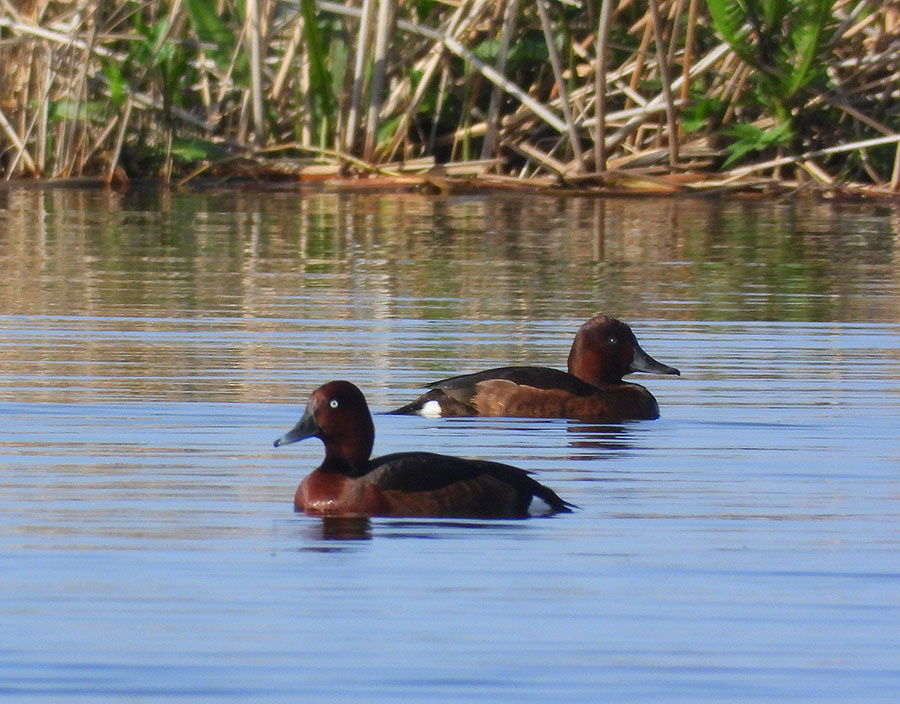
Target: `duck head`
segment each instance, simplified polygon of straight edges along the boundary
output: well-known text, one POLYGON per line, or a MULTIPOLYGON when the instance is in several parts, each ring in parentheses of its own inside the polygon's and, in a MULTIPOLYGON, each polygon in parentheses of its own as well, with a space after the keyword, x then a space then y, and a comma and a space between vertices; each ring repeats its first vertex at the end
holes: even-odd
POLYGON ((634 372, 646 372, 664 374, 680 375, 679 369, 657 362, 641 348, 634 334, 628 325, 610 316, 598 314, 583 324, 576 334, 568 359, 568 370, 570 374, 597 386, 604 384, 619 383, 624 375, 634 372))
POLYGON ((311 437, 319 437, 325 446, 325 460, 319 469, 323 471, 336 471, 353 476, 364 472, 374 444, 374 424, 364 395, 353 383, 338 380, 322 385, 311 394, 303 416, 293 428, 274 442, 275 447, 292 443, 311 437))

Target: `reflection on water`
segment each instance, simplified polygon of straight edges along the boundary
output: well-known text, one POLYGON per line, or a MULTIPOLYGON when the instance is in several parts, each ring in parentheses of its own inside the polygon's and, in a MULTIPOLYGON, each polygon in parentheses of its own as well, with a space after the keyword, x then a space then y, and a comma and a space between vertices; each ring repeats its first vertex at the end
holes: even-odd
POLYGON ((277 192, 129 193, 0 189, 0 623, 0 698, 15 701, 398 701, 596 701, 598 692, 613 700, 668 701, 892 701, 900 687, 899 493, 900 313, 897 209, 861 203, 527 197, 441 197, 277 192), (350 378, 364 390, 375 413, 376 453, 427 450, 518 464, 580 508, 570 515, 515 521, 310 518, 292 512, 295 486, 322 460, 321 443, 300 444, 278 453, 270 441, 296 420, 310 391, 331 378, 350 378), (597 309, 628 319, 645 349, 682 370, 682 378, 640 375, 662 408, 658 421, 608 424, 510 418, 427 419, 385 415, 437 378, 513 362, 563 367, 576 328, 597 309))
POLYGON ((363 517, 324 517, 319 524, 321 528, 321 539, 326 540, 368 540, 372 538, 372 528, 370 519, 363 517))
POLYGON ((256 318, 261 326, 279 317, 308 318, 323 315, 320 298, 327 292, 329 319, 368 320, 390 317, 485 320, 587 317, 586 310, 614 307, 622 317, 680 319, 885 320, 885 309, 896 315, 898 213, 866 204, 802 201, 765 203, 715 200, 554 198, 529 195, 495 198, 233 192, 189 193, 0 190, 3 276, 0 291, 6 313, 123 316, 111 329, 130 328, 138 314, 141 328, 155 330, 170 318, 197 317, 256 318))
MULTIPOLYGON (((384 370, 398 361, 410 369, 425 364, 436 373, 476 370, 482 359, 564 366, 567 345, 579 324, 598 309, 647 323, 636 327, 637 336, 658 355, 652 321, 735 320, 890 322, 900 319, 897 213, 864 204, 654 200, 527 197, 492 198, 230 192, 184 194, 1 190, 0 321, 7 388, 43 389, 42 399, 51 402, 74 387, 124 399, 137 391, 180 399, 199 393, 222 399, 264 401, 294 393, 293 370, 327 367, 345 373, 371 361, 384 370), (347 335, 351 343, 335 347, 334 335, 347 335)), ((693 345, 689 330, 681 328, 678 345, 693 345)), ((708 349, 684 363, 702 365, 708 349)), ((306 389, 322 383, 318 377, 302 380, 306 389)))

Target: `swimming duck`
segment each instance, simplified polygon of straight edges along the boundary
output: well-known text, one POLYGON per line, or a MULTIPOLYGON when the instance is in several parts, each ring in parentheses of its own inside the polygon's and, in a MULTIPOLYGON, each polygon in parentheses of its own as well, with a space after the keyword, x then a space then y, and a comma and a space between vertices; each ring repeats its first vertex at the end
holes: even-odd
POLYGON ((602 422, 644 419, 651 420, 659 417, 658 403, 651 393, 641 385, 623 381, 624 375, 634 372, 680 375, 680 370, 657 361, 643 351, 629 325, 609 316, 597 314, 582 325, 576 333, 568 358, 568 372, 546 367, 512 366, 452 377, 429 384, 430 391, 414 401, 390 412, 394 414, 418 414, 426 416, 478 416, 560 417, 602 422))
POLYGON ((370 459, 374 443, 374 424, 364 395, 353 383, 339 380, 322 385, 311 394, 303 416, 293 429, 274 442, 276 447, 312 437, 319 437, 325 445, 325 458, 321 465, 303 480, 296 491, 294 502, 295 510, 322 516, 402 516, 492 518, 522 518, 534 513, 570 512, 572 506, 520 468, 491 461, 467 459, 421 451, 395 453, 370 459))

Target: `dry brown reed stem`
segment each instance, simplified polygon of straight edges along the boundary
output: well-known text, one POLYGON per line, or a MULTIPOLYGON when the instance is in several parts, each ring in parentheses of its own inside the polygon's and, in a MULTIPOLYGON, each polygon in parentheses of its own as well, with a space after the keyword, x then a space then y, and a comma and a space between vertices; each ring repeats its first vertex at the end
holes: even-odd
MULTIPOLYGON (((637 111, 632 111, 636 113, 613 135, 607 139, 607 147, 612 148, 624 141, 626 137, 638 130, 644 123, 644 119, 646 115, 665 111, 666 107, 663 94, 659 94, 637 111)), ((726 44, 720 44, 694 65, 688 76, 697 76, 712 68, 731 48, 726 44)), ((684 79, 680 77, 671 84, 671 90, 678 89, 684 79)))
POLYGON ((895 192, 900 190, 900 142, 895 152, 895 156, 892 171, 890 186, 890 190, 895 192))
POLYGON ((344 142, 344 150, 349 152, 353 150, 357 137, 362 107, 362 99, 365 81, 366 61, 370 37, 372 33, 372 27, 374 8, 374 0, 363 0, 357 36, 352 89, 344 142))
POLYGON ((575 155, 575 161, 578 171, 583 173, 586 169, 582 150, 577 130, 572 118, 571 108, 565 82, 563 78, 561 64, 553 36, 553 32, 546 8, 546 0, 535 0, 537 6, 554 76, 562 110, 571 147, 575 155))
MULTIPOLYGON (((435 106, 434 114, 431 121, 431 127, 426 145, 426 153, 433 153, 438 138, 439 124, 439 118, 444 108, 444 103, 448 93, 448 88, 450 81, 450 71, 445 63, 441 70, 441 74, 437 88, 437 96, 435 106)), ((455 151, 455 147, 457 143, 457 135, 462 135, 467 128, 463 128, 454 132, 454 137, 450 140, 451 146, 451 151, 455 151)))
POLYGON ((250 86, 253 124, 254 142, 258 147, 265 143, 265 122, 263 100, 263 79, 261 41, 261 22, 260 3, 264 0, 246 0, 246 14, 245 35, 248 39, 250 59, 250 86))
POLYGON ((630 82, 628 87, 633 92, 637 92, 643 77, 644 66, 652 36, 652 24, 646 23, 644 29, 640 45, 635 56, 635 64, 634 69, 631 74, 630 82))
MULTIPOLYGON (((663 40, 664 36, 661 18, 656 0, 648 0, 654 30, 657 59, 657 67, 662 85, 662 96, 665 103, 668 132, 668 142, 670 166, 675 167, 678 163, 678 130, 667 58, 664 52, 663 40)), ((685 83, 689 75, 681 77, 685 83)))
MULTIPOLYGON (((17 150, 16 160, 20 158, 25 162, 26 166, 32 173, 36 172, 36 165, 27 148, 24 142, 19 136, 4 115, 0 110, 0 127, 17 150)), ((11 169, 7 175, 7 179, 12 171, 11 169)))
POLYGON ((106 174, 106 183, 112 182, 118 165, 126 135, 127 129, 130 123, 130 118, 133 106, 133 101, 130 95, 126 99, 125 108, 123 112, 113 154, 106 174))
MULTIPOLYGON (((516 15, 518 11, 518 0, 507 0, 505 4, 502 25, 500 44, 496 69, 499 74, 505 78, 505 69, 510 44, 515 25, 516 15)), ((486 122, 486 133, 482 144, 481 158, 485 159, 494 153, 494 147, 498 134, 498 122, 502 92, 498 85, 494 85, 492 89, 489 107, 486 122)))
POLYGON ((689 97, 690 83, 689 79, 690 73, 690 68, 692 64, 695 39, 695 31, 697 24, 698 7, 700 0, 690 0, 684 45, 684 55, 682 71, 683 82, 682 83, 680 96, 682 101, 687 101, 689 97))
MULTIPOLYGON (((433 77, 440 65, 442 57, 442 47, 436 42, 431 48, 417 88, 402 114, 399 125, 392 140, 384 153, 385 158, 389 160, 394 157, 400 145, 407 137, 407 130, 412 117, 424 96, 427 89, 431 84, 433 77)), ((462 3, 450 18, 448 31, 454 31, 463 15, 464 7, 462 3)), ((401 23, 397 23, 401 28, 405 28, 401 23)))
POLYGON ((302 38, 302 29, 301 16, 297 15, 293 21, 293 31, 284 54, 279 64, 279 68, 272 86, 269 98, 278 103, 283 93, 300 43, 302 38))
POLYGON ((388 159, 393 159, 399 146, 407 137, 407 129, 414 114, 425 94, 442 59, 444 46, 456 53, 453 47, 468 53, 463 46, 456 38, 466 32, 480 17, 485 8, 489 5, 490 0, 479 0, 469 13, 468 18, 464 12, 468 3, 461 3, 450 19, 446 34, 416 25, 410 22, 398 22, 398 28, 420 34, 435 41, 430 51, 431 56, 426 69, 412 98, 403 114, 398 128, 384 155, 388 159))
POLYGON ((723 174, 724 178, 723 183, 727 183, 757 172, 764 171, 787 165, 791 165, 825 156, 870 148, 890 144, 900 144, 900 135, 892 135, 879 138, 869 139, 808 152, 797 156, 788 156, 736 168, 723 174))
MULTIPOLYGON (((129 75, 125 103, 83 118, 110 96, 103 65, 122 63, 145 36, 128 36, 127 16, 118 5, 101 13, 90 4, 40 4, 37 18, 20 16, 13 10, 0 13, 0 40, 7 46, 34 47, 13 101, 0 94, 0 165, 7 179, 16 173, 77 174, 90 167, 111 178, 138 131, 171 161, 172 119, 180 137, 223 143, 237 152, 263 140, 270 125, 273 142, 296 138, 307 149, 332 134, 341 152, 315 151, 315 158, 366 174, 401 151, 408 158, 466 148, 466 154, 502 157, 502 170, 535 178, 587 183, 604 178, 606 168, 663 167, 668 153, 669 168, 703 169, 724 156, 701 146, 707 133, 728 145, 727 129, 735 123, 773 126, 772 116, 752 105, 751 72, 725 44, 710 46, 709 18, 701 0, 649 0, 647 5, 606 0, 589 7, 588 23, 562 3, 539 0, 536 14, 518 0, 467 0, 430 6, 427 15, 415 15, 406 0, 355 0, 354 4, 317 1, 326 51, 338 47, 351 65, 335 64, 331 81, 348 87, 329 126, 310 104, 309 60, 297 0, 267 0, 247 0, 245 15, 229 14, 229 4, 218 7, 236 35, 243 35, 226 65, 212 63, 208 47, 197 47, 191 18, 179 0, 168 5, 148 0, 139 7, 149 23, 165 17, 169 27, 147 51, 174 47, 191 61, 191 92, 197 103, 185 109, 164 100, 159 86, 139 70, 129 75), (679 131, 679 110, 698 93, 690 87, 702 73, 708 100, 723 106, 700 138, 679 131), (506 66, 512 47, 530 42, 538 28, 550 66, 506 66), (571 39, 571 65, 565 68, 552 38, 563 22, 571 39), (500 37, 499 46, 486 61, 478 50, 500 37), (381 144, 376 138, 382 123, 395 131, 381 144)), ((830 90, 807 105, 842 116, 833 135, 813 134, 805 143, 831 148, 765 159, 723 176, 749 185, 770 184, 778 169, 789 165, 809 175, 807 182, 838 188, 849 171, 834 155, 855 151, 858 177, 900 189, 900 145, 887 157, 884 143, 863 139, 874 133, 896 141, 898 105, 897 76, 900 43, 891 24, 897 9, 869 0, 838 0, 835 5, 834 60, 828 63, 830 90)), ((712 187, 722 187, 720 178, 710 177, 712 187)))
POLYGON ((596 39, 596 61, 594 83, 595 101, 594 151, 595 171, 602 172, 606 170, 607 158, 607 152, 605 142, 607 103, 607 50, 612 2, 611 0, 602 0, 596 39))
POLYGON ((374 58, 370 88, 370 95, 363 158, 370 162, 374 154, 376 133, 378 129, 381 107, 384 101, 383 93, 387 68, 387 59, 388 41, 391 33, 395 10, 395 0, 379 0, 376 22, 374 53, 374 58))

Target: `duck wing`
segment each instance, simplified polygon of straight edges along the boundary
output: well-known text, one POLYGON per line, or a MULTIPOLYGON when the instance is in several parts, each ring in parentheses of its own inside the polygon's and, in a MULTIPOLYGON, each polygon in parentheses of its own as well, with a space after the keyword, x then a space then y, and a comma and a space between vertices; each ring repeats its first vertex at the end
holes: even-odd
POLYGON ((542 389, 563 391, 578 396, 587 396, 597 392, 596 387, 564 371, 546 367, 522 366, 510 366, 487 370, 473 374, 459 375, 428 384, 429 388, 439 390, 463 403, 471 403, 472 398, 476 393, 478 384, 485 381, 504 380, 518 385, 542 389))
POLYGON ((483 460, 474 460, 427 452, 404 452, 387 455, 370 460, 369 469, 363 479, 374 484, 388 500, 399 507, 397 514, 469 517, 527 517, 535 497, 546 505, 549 513, 570 511, 573 506, 563 500, 552 490, 539 483, 524 470, 505 464, 483 460))

